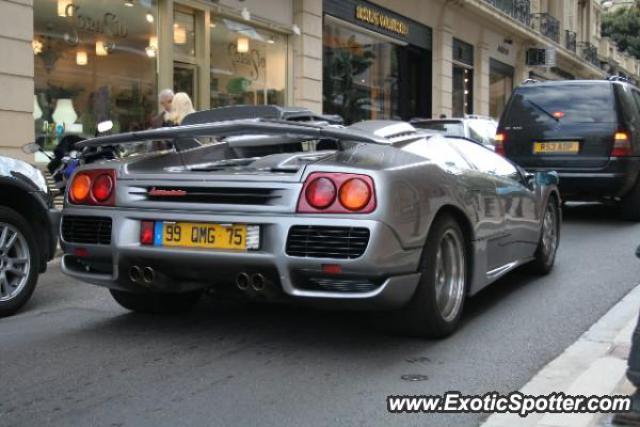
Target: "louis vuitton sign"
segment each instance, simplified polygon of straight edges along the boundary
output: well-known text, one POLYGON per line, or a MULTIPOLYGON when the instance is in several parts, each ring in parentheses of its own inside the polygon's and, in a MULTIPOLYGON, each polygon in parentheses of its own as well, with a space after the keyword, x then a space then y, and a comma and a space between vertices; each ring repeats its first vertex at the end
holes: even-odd
POLYGON ((358 21, 362 21, 375 26, 395 33, 406 37, 409 33, 409 27, 406 23, 399 19, 391 16, 367 6, 359 5, 356 8, 355 16, 358 21))

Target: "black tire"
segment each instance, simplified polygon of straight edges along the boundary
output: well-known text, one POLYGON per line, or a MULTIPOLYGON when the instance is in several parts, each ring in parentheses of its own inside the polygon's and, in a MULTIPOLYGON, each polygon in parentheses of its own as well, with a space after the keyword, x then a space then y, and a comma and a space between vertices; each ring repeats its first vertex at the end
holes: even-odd
POLYGON ((453 333, 456 329, 462 315, 467 290, 469 257, 466 242, 458 222, 449 215, 441 215, 432 224, 423 253, 420 269, 422 276, 417 288, 410 302, 403 308, 391 314, 393 327, 404 335, 428 338, 443 338, 453 333), (438 274, 438 252, 445 239, 455 241, 459 248, 460 259, 455 271, 460 271, 461 275, 455 282, 455 305, 449 313, 443 313, 438 303, 436 286, 438 274))
POLYGON ((551 196, 548 201, 543 214, 541 234, 539 242, 535 252, 535 258, 528 266, 528 271, 533 274, 540 275, 545 275, 550 273, 553 268, 554 264, 560 237, 560 222, 561 218, 558 203, 555 197, 551 196), (555 236, 555 240, 550 247, 549 234, 544 234, 553 232, 555 236), (549 225, 545 220, 547 215, 553 218, 553 224, 549 225), (549 229, 550 225, 554 230, 549 229))
POLYGON ((192 309, 199 300, 202 294, 200 291, 176 294, 156 293, 135 293, 110 289, 110 292, 115 301, 123 307, 134 312, 153 314, 177 314, 186 312, 192 309))
MULTIPOLYGON (((28 263, 20 264, 20 271, 23 266, 26 271, 22 271, 26 280, 23 285, 19 286, 20 290, 14 295, 10 295, 8 278, 13 281, 18 280, 18 276, 9 271, 9 258, 14 257, 16 248, 15 244, 6 252, 2 246, 0 241, 0 282, 0 286, 7 286, 7 288, 0 289, 0 317, 12 315, 25 305, 33 293, 37 283, 39 272, 41 255, 38 248, 32 226, 16 211, 6 207, 0 206, 0 232, 2 234, 3 224, 7 224, 17 231, 22 238, 28 251, 27 257, 28 263)), ((13 265, 10 270, 14 271, 13 265)), ((0 240, 3 238, 0 233, 0 240)), ((16 237, 16 241, 20 238, 16 237)), ((8 239, 4 243, 8 243, 8 239)))
POLYGON ((640 221, 640 179, 639 179, 629 193, 624 197, 620 203, 620 214, 622 219, 630 221, 640 221))

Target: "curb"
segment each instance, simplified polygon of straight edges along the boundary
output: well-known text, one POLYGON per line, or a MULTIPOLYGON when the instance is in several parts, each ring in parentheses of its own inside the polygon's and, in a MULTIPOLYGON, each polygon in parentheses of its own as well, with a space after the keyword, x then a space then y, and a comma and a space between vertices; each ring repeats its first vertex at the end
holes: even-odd
MULTIPOLYGON (((531 395, 546 395, 556 391, 574 395, 612 395, 624 379, 626 368, 626 358, 629 352, 631 336, 637 322, 640 305, 640 285, 637 285, 560 355, 545 366, 520 390, 521 393, 531 395)), ((535 426, 546 427, 585 427, 593 425, 603 414, 532 414, 524 419, 515 414, 492 414, 481 426, 486 427, 535 426)))

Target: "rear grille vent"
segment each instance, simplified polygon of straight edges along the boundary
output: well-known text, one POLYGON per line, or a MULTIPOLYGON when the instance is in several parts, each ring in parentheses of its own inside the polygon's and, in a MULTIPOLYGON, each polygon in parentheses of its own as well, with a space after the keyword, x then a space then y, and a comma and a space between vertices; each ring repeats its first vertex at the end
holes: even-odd
POLYGON ((312 226, 293 226, 289 232, 286 248, 286 253, 291 256, 307 257, 314 258, 326 258, 349 259, 360 257, 365 251, 368 244, 370 233, 367 228, 344 227, 312 226))
POLYGON ((268 205, 271 201, 282 197, 279 193, 277 189, 265 188, 236 188, 220 187, 216 188, 196 187, 148 187, 146 194, 147 199, 151 201, 156 201, 186 203, 219 204, 246 205, 268 205))
POLYGON ((379 285, 373 282, 367 280, 349 279, 328 278, 310 278, 306 281, 301 283, 301 287, 308 290, 326 291, 330 292, 353 293, 363 293, 370 292, 376 289, 379 285))
POLYGON ((95 244, 102 244, 107 245, 111 243, 112 225, 112 220, 108 217, 96 217, 74 216, 63 216, 62 223, 62 236, 64 240, 70 243, 95 244))

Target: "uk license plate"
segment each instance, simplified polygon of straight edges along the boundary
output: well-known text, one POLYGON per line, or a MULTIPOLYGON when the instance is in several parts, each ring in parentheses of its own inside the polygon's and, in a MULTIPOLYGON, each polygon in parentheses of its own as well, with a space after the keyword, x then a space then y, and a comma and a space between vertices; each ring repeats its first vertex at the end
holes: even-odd
POLYGON ((156 223, 156 234, 161 233, 160 239, 163 246, 192 248, 215 249, 247 250, 247 226, 243 224, 192 223, 190 222, 165 222, 156 223))
POLYGON ((562 154, 577 154, 579 151, 579 141, 551 141, 549 142, 534 142, 534 154, 543 154, 547 153, 562 154))

